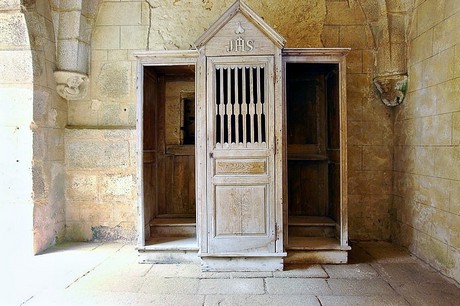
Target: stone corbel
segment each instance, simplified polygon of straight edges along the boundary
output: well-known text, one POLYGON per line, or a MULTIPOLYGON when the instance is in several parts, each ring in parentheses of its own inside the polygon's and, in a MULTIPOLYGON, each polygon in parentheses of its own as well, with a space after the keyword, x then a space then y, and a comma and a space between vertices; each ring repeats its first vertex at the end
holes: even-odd
POLYGON ((403 74, 398 74, 396 75, 385 75, 374 78, 374 84, 379 92, 381 101, 387 106, 393 107, 401 104, 405 97, 407 89, 407 84, 408 80, 407 75, 403 74))
POLYGON ((56 82, 56 89, 59 95, 64 98, 68 100, 80 100, 85 98, 88 92, 89 78, 86 74, 76 72, 66 71, 55 71, 54 75, 56 82))

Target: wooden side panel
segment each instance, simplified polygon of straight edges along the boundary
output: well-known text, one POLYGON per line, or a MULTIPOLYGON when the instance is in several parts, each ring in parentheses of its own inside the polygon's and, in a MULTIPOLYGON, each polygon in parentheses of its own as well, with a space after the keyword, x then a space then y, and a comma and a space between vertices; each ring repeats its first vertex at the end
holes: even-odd
POLYGON ((144 197, 144 221, 146 225, 154 218, 156 210, 157 175, 156 169, 157 163, 157 115, 158 93, 158 80, 155 73, 145 68, 144 81, 143 118, 143 175, 144 197))
POLYGON ((289 216, 326 216, 328 203, 327 190, 327 163, 323 161, 306 161, 292 160, 288 162, 289 208, 289 216))
POLYGON ((172 175, 173 184, 173 188, 174 192, 172 194, 173 197, 171 205, 171 210, 178 214, 188 214, 193 215, 195 212, 195 197, 194 186, 193 182, 194 170, 194 156, 174 156, 174 169, 172 175))

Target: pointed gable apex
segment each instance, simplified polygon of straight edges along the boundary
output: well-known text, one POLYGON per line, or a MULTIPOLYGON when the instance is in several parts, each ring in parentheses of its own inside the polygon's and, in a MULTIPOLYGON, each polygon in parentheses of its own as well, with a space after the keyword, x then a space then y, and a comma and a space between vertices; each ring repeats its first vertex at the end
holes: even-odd
POLYGON ((278 33, 271 27, 260 17, 246 4, 242 0, 237 0, 233 5, 229 7, 215 23, 211 25, 211 27, 196 40, 195 45, 197 49, 203 46, 231 20, 236 14, 240 12, 270 40, 280 49, 284 47, 286 40, 278 33))

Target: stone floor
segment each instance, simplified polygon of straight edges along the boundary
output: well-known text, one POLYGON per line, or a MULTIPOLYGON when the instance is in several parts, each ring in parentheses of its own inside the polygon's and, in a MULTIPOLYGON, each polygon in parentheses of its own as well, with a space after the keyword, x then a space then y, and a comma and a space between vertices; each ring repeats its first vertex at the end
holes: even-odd
POLYGON ((24 262, 18 261, 0 274, 0 304, 5 305, 209 305, 428 305, 460 305, 460 288, 401 249, 389 243, 374 242, 354 244, 350 257, 350 265, 322 265, 288 266, 284 272, 234 273, 219 273, 201 272, 198 265, 157 265, 137 264, 136 252, 133 246, 121 244, 70 243, 54 247, 44 254, 32 258, 24 262))

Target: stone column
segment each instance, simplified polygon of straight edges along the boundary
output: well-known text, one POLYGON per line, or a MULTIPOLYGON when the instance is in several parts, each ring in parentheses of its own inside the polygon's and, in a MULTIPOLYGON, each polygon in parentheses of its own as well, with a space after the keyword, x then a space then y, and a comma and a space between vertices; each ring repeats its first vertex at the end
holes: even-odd
POLYGON ((62 0, 52 7, 56 39, 57 57, 57 69, 54 74, 57 86, 56 89, 60 96, 68 100, 80 100, 85 98, 87 94, 89 82, 88 74, 91 30, 97 10, 100 1, 86 1, 62 0))

